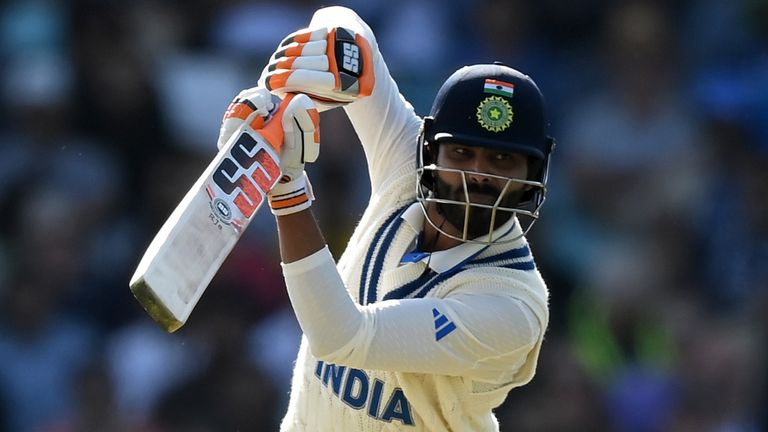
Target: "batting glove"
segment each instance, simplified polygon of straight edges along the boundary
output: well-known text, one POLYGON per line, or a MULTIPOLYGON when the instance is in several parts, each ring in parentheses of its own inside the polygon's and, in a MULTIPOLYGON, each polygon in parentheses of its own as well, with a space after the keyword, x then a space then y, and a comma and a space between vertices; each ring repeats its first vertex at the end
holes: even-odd
POLYGON ((264 129, 271 129, 275 126, 277 118, 282 114, 281 122, 283 137, 282 147, 279 149, 282 177, 268 193, 269 202, 272 213, 276 215, 285 215, 301 211, 310 207, 314 199, 312 187, 304 169, 305 163, 317 161, 319 153, 319 113, 315 105, 308 96, 301 94, 288 94, 282 102, 274 119, 264 129))
POLYGON ((253 87, 242 91, 237 95, 229 105, 223 117, 218 138, 217 145, 219 151, 226 144, 236 130, 244 123, 248 123, 255 130, 261 129, 264 125, 267 118, 275 109, 280 100, 278 97, 270 93, 266 88, 260 87, 253 87))
POLYGON ((372 46, 368 38, 347 28, 338 27, 332 28, 322 27, 320 28, 299 30, 286 37, 280 44, 262 73, 259 83, 276 93, 294 92, 307 94, 327 108, 349 103, 371 94, 375 84, 372 46))
POLYGON ((241 91, 229 105, 223 119, 217 144, 220 149, 224 147, 236 132, 244 127, 251 127, 278 155, 281 176, 278 182, 274 184, 267 195, 273 213, 279 215, 289 214, 309 207, 314 199, 311 186, 304 170, 305 162, 315 162, 319 154, 319 113, 310 98, 305 95, 288 93, 283 100, 263 87, 255 87, 241 91))

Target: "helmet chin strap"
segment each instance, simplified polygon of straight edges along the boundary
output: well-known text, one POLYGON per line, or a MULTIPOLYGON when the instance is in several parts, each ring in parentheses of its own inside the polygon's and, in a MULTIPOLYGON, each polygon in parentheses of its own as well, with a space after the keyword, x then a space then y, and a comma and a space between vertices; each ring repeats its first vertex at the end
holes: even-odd
POLYGON ((435 248, 437 244, 441 234, 441 231, 447 219, 443 216, 443 218, 440 224, 435 231, 432 242, 431 247, 435 248))
POLYGON ((433 203, 432 206, 434 210, 442 219, 438 225, 431 223, 431 219, 427 218, 429 223, 425 224, 425 228, 430 227, 434 229, 434 234, 428 242, 425 238, 424 245, 422 249, 426 252, 432 252, 436 251, 437 245, 441 235, 444 233, 443 228, 445 224, 448 220, 446 216, 441 209, 439 203, 433 203))

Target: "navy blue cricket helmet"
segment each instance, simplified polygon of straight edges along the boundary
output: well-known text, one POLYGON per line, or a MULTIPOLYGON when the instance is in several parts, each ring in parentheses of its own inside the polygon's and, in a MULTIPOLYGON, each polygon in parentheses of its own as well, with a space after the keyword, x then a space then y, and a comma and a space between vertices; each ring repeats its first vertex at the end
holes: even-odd
MULTIPOLYGON (((424 118, 419 140, 418 159, 418 199, 424 205, 431 200, 445 204, 445 199, 436 196, 435 177, 442 168, 436 165, 439 146, 442 141, 509 151, 527 156, 529 164, 528 179, 508 179, 530 186, 514 207, 493 209, 528 216, 532 219, 525 233, 537 218, 539 210, 545 199, 550 156, 555 146, 555 140, 549 135, 543 96, 537 85, 529 76, 496 61, 495 63, 466 66, 453 73, 444 83, 438 92, 429 115, 424 118)), ((470 205, 468 199, 463 202, 456 201, 456 205, 470 205)))

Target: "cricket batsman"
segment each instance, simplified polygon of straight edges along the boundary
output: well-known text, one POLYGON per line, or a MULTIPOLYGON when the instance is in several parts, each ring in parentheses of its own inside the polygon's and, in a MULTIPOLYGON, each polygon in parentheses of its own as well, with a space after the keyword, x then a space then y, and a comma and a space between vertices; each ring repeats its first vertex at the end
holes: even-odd
MULTIPOLYGON (((307 28, 291 34, 278 46, 256 87, 240 93, 244 109, 262 113, 274 108, 271 94, 293 96, 283 118, 284 142, 279 152, 283 179, 269 192, 269 203, 276 217, 285 283, 303 336, 295 366, 288 410, 281 424, 281 431, 498 431, 500 426, 492 411, 504 401, 509 391, 532 380, 548 320, 548 292, 525 237, 545 199, 548 164, 555 140, 548 136, 542 94, 530 77, 499 63, 467 66, 456 71, 442 84, 428 117, 420 118, 399 92, 380 53, 372 30, 354 11, 341 7, 318 9, 307 28), (332 257, 312 213, 313 192, 303 164, 317 157, 319 131, 317 110, 343 106, 365 150, 372 193, 368 205, 338 263, 332 257)), ((225 142, 234 125, 223 125, 220 142, 225 142)))

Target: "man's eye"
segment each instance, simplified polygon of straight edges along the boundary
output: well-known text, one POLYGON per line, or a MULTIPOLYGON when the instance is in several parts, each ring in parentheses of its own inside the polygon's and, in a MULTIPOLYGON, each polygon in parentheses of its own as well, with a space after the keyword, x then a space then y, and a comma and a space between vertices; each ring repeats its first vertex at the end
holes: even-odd
POLYGON ((497 153, 495 158, 498 160, 509 160, 513 158, 513 155, 509 153, 497 153))

